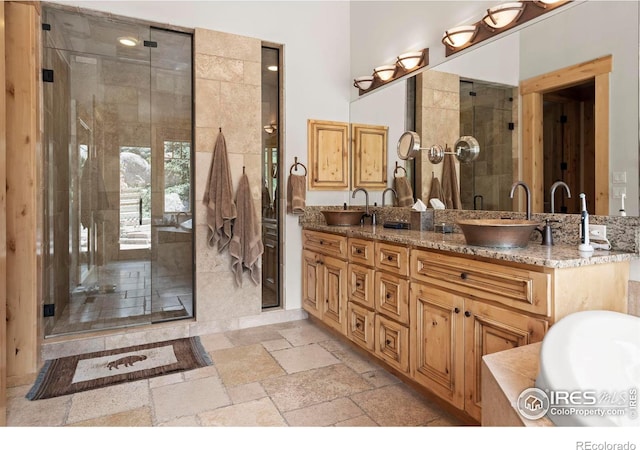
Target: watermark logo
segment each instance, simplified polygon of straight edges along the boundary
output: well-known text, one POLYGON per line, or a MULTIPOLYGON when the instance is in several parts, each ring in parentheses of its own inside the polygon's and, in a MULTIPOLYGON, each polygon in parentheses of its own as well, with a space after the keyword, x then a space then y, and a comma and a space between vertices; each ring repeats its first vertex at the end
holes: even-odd
POLYGON ((550 401, 548 395, 541 389, 533 387, 525 389, 519 396, 517 400, 517 406, 518 410, 522 416, 530 420, 536 420, 545 416, 549 410, 550 406, 550 401))
POLYGON ((567 416, 571 415, 592 416, 626 416, 632 420, 637 419, 638 413, 637 388, 631 388, 625 391, 609 392, 590 390, 577 391, 557 390, 544 390, 534 387, 523 390, 518 398, 516 406, 521 416, 530 420, 536 420, 546 416, 567 416))

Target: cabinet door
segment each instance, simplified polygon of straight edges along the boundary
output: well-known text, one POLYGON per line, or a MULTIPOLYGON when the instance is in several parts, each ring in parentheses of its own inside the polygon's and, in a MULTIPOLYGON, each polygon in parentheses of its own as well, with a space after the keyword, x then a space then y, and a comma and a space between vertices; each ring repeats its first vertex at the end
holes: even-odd
POLYGON ((308 250, 303 250, 302 265, 302 305, 304 310, 321 320, 322 318, 322 281, 323 275, 322 256, 308 250))
POLYGON ((410 308, 412 316, 411 329, 411 372, 415 380, 458 408, 463 409, 464 405, 464 354, 463 350, 464 340, 464 317, 463 312, 464 300, 459 296, 417 283, 411 283, 411 304, 410 308))
POLYGON ((365 348, 373 352, 375 348, 374 330, 375 324, 375 313, 352 302, 348 302, 347 327, 347 335, 352 341, 365 348))
POLYGON ((351 124, 353 145, 352 150, 353 165, 352 184, 353 187, 361 187, 369 189, 376 189, 383 190, 387 185, 387 141, 388 127, 377 125, 351 124))
POLYGON ((376 311, 386 316, 403 324, 408 325, 409 319, 409 282, 405 279, 389 274, 382 272, 375 272, 375 289, 376 311))
POLYGON ((477 420, 481 420, 481 382, 480 378, 482 358, 485 355, 541 341, 547 329, 548 322, 503 309, 471 300, 465 299, 464 323, 465 345, 465 410, 477 420))
POLYGON ((347 262, 334 258, 326 256, 322 258, 322 297, 323 301, 322 306, 322 318, 325 323, 345 335, 347 334, 347 322, 346 318, 347 308, 347 262))
POLYGON ((309 190, 347 190, 349 186, 349 167, 348 144, 349 124, 342 122, 325 121, 309 119, 308 124, 308 133, 309 183, 309 190))
POLYGON ((403 372, 409 372, 409 334, 408 327, 401 325, 377 314, 375 316, 375 353, 392 366, 403 372))
POLYGON ((373 309, 375 308, 375 297, 374 293, 375 279, 375 270, 355 264, 349 264, 348 271, 348 279, 349 301, 356 302, 363 306, 373 309))
POLYGON ((262 279, 263 287, 267 289, 269 293, 269 300, 266 305, 263 300, 263 306, 278 305, 276 296, 277 292, 277 285, 278 281, 277 276, 278 272, 277 243, 277 231, 272 229, 271 227, 264 227, 263 234, 264 252, 262 258, 262 279))

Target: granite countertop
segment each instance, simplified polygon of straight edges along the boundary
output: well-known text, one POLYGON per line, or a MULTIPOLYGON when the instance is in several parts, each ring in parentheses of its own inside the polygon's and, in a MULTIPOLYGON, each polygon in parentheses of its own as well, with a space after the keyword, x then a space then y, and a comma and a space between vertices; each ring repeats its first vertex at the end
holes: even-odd
POLYGON ((357 226, 331 226, 315 223, 303 224, 304 229, 327 232, 352 237, 385 241, 429 249, 435 249, 459 254, 477 256, 492 259, 552 268, 556 269, 627 261, 637 258, 636 254, 629 252, 597 250, 590 256, 582 256, 575 246, 564 245, 544 246, 531 242, 526 248, 508 249, 491 248, 466 245, 464 234, 456 233, 440 233, 427 231, 409 230, 404 230, 385 228, 381 225, 373 226, 369 225, 357 226))

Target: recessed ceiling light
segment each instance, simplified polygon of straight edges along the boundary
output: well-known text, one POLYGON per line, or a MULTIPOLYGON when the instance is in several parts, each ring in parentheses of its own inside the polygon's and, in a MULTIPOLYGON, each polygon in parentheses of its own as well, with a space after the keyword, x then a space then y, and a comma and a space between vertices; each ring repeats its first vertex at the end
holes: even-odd
POLYGON ((119 39, 118 37, 118 42, 123 45, 129 47, 133 47, 137 45, 139 41, 135 38, 131 37, 120 37, 119 39))
POLYGON ((267 67, 268 70, 273 72, 277 72, 278 70, 278 66, 274 65, 271 65, 267 67))

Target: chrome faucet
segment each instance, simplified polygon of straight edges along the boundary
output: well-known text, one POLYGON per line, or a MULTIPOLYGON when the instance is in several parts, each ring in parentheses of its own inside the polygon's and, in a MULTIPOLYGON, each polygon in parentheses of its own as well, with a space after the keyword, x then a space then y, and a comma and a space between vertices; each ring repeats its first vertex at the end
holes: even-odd
POLYGON ((396 201, 397 201, 397 193, 394 189, 389 187, 384 190, 382 194, 382 206, 385 206, 385 194, 390 191, 391 192, 393 193, 393 196, 396 201))
POLYGON ((556 181, 551 187, 550 192, 550 196, 551 208, 550 212, 553 214, 555 212, 554 208, 554 204, 555 190, 560 186, 564 187, 567 193, 567 198, 571 198, 571 194, 569 186, 564 182, 562 181, 556 181))
POLYGON ((531 220, 531 194, 530 189, 526 183, 522 181, 516 181, 512 186, 509 196, 512 200, 514 195, 515 190, 518 186, 522 186, 525 190, 526 196, 526 216, 527 220, 531 220))
POLYGON ((357 188, 353 191, 352 198, 355 198, 356 193, 359 192, 364 192, 365 196, 365 215, 369 217, 369 195, 367 190, 363 188, 357 188))

